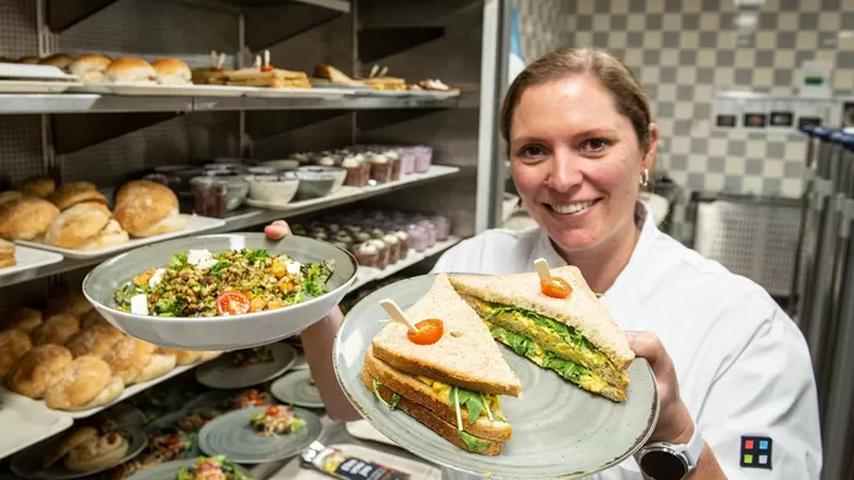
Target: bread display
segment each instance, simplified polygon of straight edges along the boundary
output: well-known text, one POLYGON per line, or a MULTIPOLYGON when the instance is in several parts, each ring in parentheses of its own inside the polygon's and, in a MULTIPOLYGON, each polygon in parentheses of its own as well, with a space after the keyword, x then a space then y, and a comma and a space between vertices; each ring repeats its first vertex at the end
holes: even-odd
POLYGON ((103 405, 115 399, 124 390, 124 385, 120 377, 114 376, 108 364, 100 358, 88 355, 84 355, 77 358, 65 366, 54 382, 50 384, 45 392, 45 402, 49 408, 64 410, 79 410, 103 405))
POLYGON ((75 358, 86 355, 104 358, 117 343, 125 337, 122 332, 108 324, 97 323, 82 329, 68 340, 65 345, 75 358))
POLYGON ((15 256, 15 244, 6 240, 0 239, 0 268, 3 268, 15 266, 17 263, 15 256))
POLYGON ((112 61, 109 57, 99 54, 86 54, 81 56, 68 67, 71 74, 77 75, 81 82, 86 83, 105 83, 106 79, 105 74, 106 70, 112 61))
POLYGON ((139 57, 129 56, 120 57, 110 63, 104 74, 107 81, 113 83, 126 83, 155 84, 157 77, 157 73, 151 65, 143 59, 139 57))
POLYGON ((187 218, 180 216, 177 197, 171 189, 159 183, 148 180, 136 180, 125 184, 116 194, 114 216, 118 223, 133 237, 147 237, 173 231, 181 230, 186 226, 187 218))
POLYGON ((38 176, 26 180, 17 188, 21 193, 27 195, 42 198, 46 198, 56 190, 56 182, 53 178, 44 176, 38 176))
POLYGON ((0 206, 0 237, 9 240, 31 240, 43 234, 55 217, 59 215, 59 209, 49 201, 34 197, 22 197, 22 198, 8 202, 0 206))
POLYGON ((68 182, 62 185, 48 197, 60 210, 64 210, 76 204, 84 202, 97 202, 107 205, 107 198, 97 190, 97 186, 93 183, 84 181, 68 182))
POLYGON ((79 248, 83 243, 99 234, 111 219, 111 213, 105 205, 97 202, 84 202, 76 204, 65 210, 51 222, 45 234, 44 240, 47 244, 65 248, 79 248))
POLYGON ((67 72, 69 67, 75 60, 75 58, 69 55, 62 53, 57 53, 44 58, 39 60, 37 64, 45 65, 49 65, 57 67, 67 72))
POLYGON ((156 60, 151 64, 155 71, 157 76, 157 83, 161 85, 188 85, 192 84, 192 73, 188 65, 183 61, 174 57, 164 57, 156 60))
POLYGON ((63 345, 67 342, 69 338, 79 331, 79 318, 68 313, 59 313, 49 317, 37 328, 30 334, 34 345, 52 344, 63 345))
POLYGON ((0 332, 0 380, 4 378, 17 361, 29 351, 32 347, 30 339, 26 332, 18 330, 7 330, 0 332))
POLYGON ((63 346, 51 344, 47 344, 34 347, 29 351, 14 365, 5 378, 6 387, 12 391, 36 399, 42 398, 49 385, 55 381, 63 370, 73 359, 71 353, 63 346))

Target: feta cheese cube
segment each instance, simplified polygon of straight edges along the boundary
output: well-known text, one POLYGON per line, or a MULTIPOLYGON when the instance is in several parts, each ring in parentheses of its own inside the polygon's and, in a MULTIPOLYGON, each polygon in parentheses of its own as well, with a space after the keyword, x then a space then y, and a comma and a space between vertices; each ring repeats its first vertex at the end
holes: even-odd
POLYGON ((139 294, 131 297, 130 302, 131 309, 131 313, 141 315, 149 315, 147 299, 147 295, 143 294, 139 294))

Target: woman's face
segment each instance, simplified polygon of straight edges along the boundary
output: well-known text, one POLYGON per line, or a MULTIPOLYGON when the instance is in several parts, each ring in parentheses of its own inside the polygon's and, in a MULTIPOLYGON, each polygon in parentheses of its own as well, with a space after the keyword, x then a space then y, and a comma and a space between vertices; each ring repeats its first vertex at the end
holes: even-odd
POLYGON ((617 111, 613 94, 594 78, 584 75, 574 75, 527 88, 522 95, 514 112, 510 137, 510 152, 513 178, 526 210, 566 255, 617 245, 634 234, 634 208, 639 190, 640 175, 644 168, 651 169, 657 147, 657 129, 651 124, 649 149, 643 149, 629 119, 617 111))

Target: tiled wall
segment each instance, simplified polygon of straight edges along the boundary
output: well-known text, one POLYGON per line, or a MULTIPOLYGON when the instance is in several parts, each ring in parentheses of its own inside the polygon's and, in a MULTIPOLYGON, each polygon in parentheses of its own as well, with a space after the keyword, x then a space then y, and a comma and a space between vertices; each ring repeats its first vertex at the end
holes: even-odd
POLYGON ((527 63, 558 47, 566 46, 602 48, 623 60, 640 80, 651 101, 655 119, 661 129, 662 142, 657 168, 665 170, 676 182, 690 190, 771 196, 798 197, 801 192, 805 142, 799 135, 769 132, 721 131, 711 128, 712 104, 716 89, 749 89, 781 96, 791 95, 795 80, 794 72, 804 59, 827 59, 835 63, 833 81, 834 95, 854 97, 854 0, 765 0, 758 12, 758 23, 752 36, 744 43, 737 38, 735 23, 738 12, 732 0, 516 0, 519 6, 523 52, 527 63))

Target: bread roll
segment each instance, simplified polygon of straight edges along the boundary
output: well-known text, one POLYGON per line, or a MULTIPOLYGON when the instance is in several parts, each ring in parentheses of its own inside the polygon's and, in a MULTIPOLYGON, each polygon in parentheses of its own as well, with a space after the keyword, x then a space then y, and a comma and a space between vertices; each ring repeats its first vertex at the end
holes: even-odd
POLYGON ((200 361, 206 362, 217 358, 222 355, 223 351, 202 351, 200 361))
POLYGON ((71 74, 77 75, 81 82, 88 83, 106 83, 105 72, 112 61, 109 57, 99 54, 86 54, 81 56, 68 67, 71 74))
MULTIPOLYGON (((113 375, 109 366, 104 360, 93 356, 85 355, 77 358, 67 365, 53 383, 50 384, 45 392, 45 403, 51 408, 65 410, 78 409, 83 406, 92 407, 97 406, 89 404, 98 397, 113 384, 113 375)), ((114 387, 109 393, 118 395, 114 387)), ((106 400, 112 400, 115 396, 106 400)), ((103 396, 100 400, 104 400, 103 396)))
POLYGON ((62 440, 52 449, 45 455, 44 462, 44 468, 48 468, 64 457, 73 449, 80 445, 98 437, 98 432, 94 427, 88 426, 83 426, 72 431, 64 436, 62 440))
POLYGON ((125 243, 129 241, 129 237, 128 232, 124 230, 116 220, 111 218, 99 233, 85 241, 77 247, 80 250, 92 250, 104 248, 125 243))
POLYGON ((24 193, 17 191, 12 190, 0 192, 0 207, 5 204, 12 201, 17 200, 24 197, 24 193))
POLYGON ((25 354, 12 368, 6 376, 5 382, 8 389, 26 396, 37 399, 42 397, 46 389, 72 360, 72 354, 63 346, 51 344, 46 344, 35 347, 25 354))
POLYGON ((75 61, 75 58, 69 55, 62 53, 57 53, 41 59, 38 63, 44 65, 49 65, 57 67, 63 70, 67 71, 68 67, 75 61))
POLYGON ((24 197, 4 204, 0 208, 0 238, 11 240, 31 240, 43 234, 51 222, 60 213, 56 206, 46 200, 33 197, 24 197))
POLYGON ((154 353, 157 347, 147 342, 131 337, 125 337, 117 342, 108 353, 104 356, 104 360, 109 364, 114 374, 122 378, 123 382, 127 386, 137 382, 143 371, 151 361, 154 353))
POLYGON ((188 85, 192 83, 192 73, 188 65, 183 61, 174 57, 167 57, 158 59, 151 64, 157 75, 157 82, 162 85, 188 85))
POLYGON ((100 436, 96 439, 87 441, 73 449, 66 455, 64 464, 68 471, 81 473, 101 470, 117 464, 127 453, 129 446, 127 440, 117 433, 112 432, 100 436))
POLYGON ((40 62, 41 58, 37 56, 23 56, 25 57, 20 57, 17 61, 18 63, 27 64, 37 64, 40 62))
POLYGON ((60 213, 49 226, 45 234, 44 243, 64 248, 77 248, 85 242, 99 234, 109 221, 111 216, 109 209, 104 204, 93 202, 82 202, 74 205, 60 213))
POLYGON ((75 358, 85 355, 89 355, 102 358, 107 355, 114 345, 124 337, 123 333, 110 325, 98 323, 81 330, 69 339, 65 345, 75 358))
POLYGON ((47 318, 44 323, 32 332, 31 337, 34 345, 53 344, 60 345, 64 345, 70 337, 79 331, 79 319, 71 314, 65 313, 59 313, 47 318))
POLYGON ((53 178, 45 176, 38 176, 25 180, 18 188, 24 194, 41 198, 46 198, 56 190, 56 182, 53 178))
POLYGON ((17 329, 29 334, 43 323, 43 315, 41 311, 30 308, 23 307, 15 310, 8 314, 6 321, 4 322, 9 329, 17 329))
POLYGON ((140 57, 127 56, 125 57, 120 57, 110 63, 105 72, 105 76, 108 81, 114 83, 154 83, 157 77, 156 71, 150 64, 140 57))
POLYGON ((151 380, 160 377, 175 368, 176 364, 176 356, 171 354, 155 353, 147 365, 143 369, 136 381, 139 383, 151 380))
POLYGON ((196 351, 184 350, 169 348, 161 348, 159 352, 169 355, 174 355, 176 359, 176 365, 182 366, 192 364, 198 362, 202 356, 202 351, 196 351))
POLYGON ((145 237, 182 229, 187 223, 179 214, 177 198, 171 189, 159 183, 147 180, 139 180, 130 182, 119 189, 116 196, 114 216, 119 223, 131 236, 140 237, 145 237))
POLYGON ((55 289, 51 293, 46 310, 46 315, 49 316, 60 313, 69 313, 79 319, 93 310, 93 306, 88 301, 80 291, 72 291, 63 286, 55 289))
POLYGON ((97 311, 93 309, 89 312, 82 316, 81 315, 80 326, 81 330, 90 328, 97 325, 112 326, 109 322, 100 315, 97 311))
POLYGON ((2 239, 0 239, 0 268, 10 267, 16 265, 15 250, 15 244, 2 239))
POLYGON ((17 361, 31 349, 32 345, 29 336, 25 332, 18 330, 7 330, 0 332, 0 379, 3 379, 17 361))
POLYGON ((84 202, 94 202, 106 205, 108 203, 107 199, 102 193, 97 190, 97 186, 91 182, 81 181, 64 184, 48 197, 60 210, 65 210, 76 204, 84 202))

